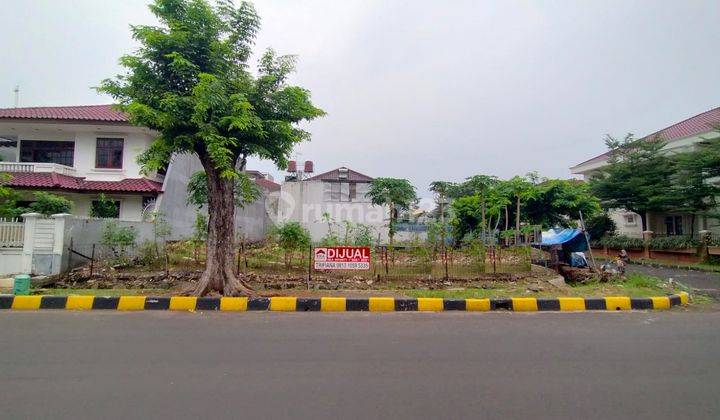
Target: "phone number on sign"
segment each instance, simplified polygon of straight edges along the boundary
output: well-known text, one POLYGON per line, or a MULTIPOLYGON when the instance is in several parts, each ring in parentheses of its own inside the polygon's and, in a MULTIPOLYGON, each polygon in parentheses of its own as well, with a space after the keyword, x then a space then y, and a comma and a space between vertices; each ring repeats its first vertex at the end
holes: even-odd
POLYGON ((370 262, 328 262, 316 261, 314 267, 319 270, 335 269, 352 270, 370 270, 370 262))

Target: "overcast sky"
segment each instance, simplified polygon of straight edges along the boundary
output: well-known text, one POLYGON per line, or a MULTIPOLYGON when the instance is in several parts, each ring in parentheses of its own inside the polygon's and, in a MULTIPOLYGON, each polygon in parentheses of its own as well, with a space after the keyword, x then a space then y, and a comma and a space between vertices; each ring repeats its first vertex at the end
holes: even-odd
MULTIPOLYGON (((334 1, 264 0, 254 3, 264 21, 257 44, 258 51, 271 46, 281 53, 300 55, 297 72, 292 82, 312 90, 314 102, 329 114, 309 125, 313 140, 298 147, 298 160, 313 160, 318 172, 344 165, 369 175, 409 178, 425 196, 428 182, 439 179, 457 181, 477 173, 493 174, 504 178, 533 171, 549 177, 570 178, 569 166, 604 152, 603 135, 646 134, 720 105, 720 4, 717 0, 635 1, 440 1, 432 0, 392 1, 334 1)), ((90 88, 103 79, 119 72, 117 57, 134 49, 128 25, 154 23, 144 0, 0 0, 1 22, 0 108, 13 106, 13 86, 20 85, 20 106, 100 104, 111 101, 90 88)), ((282 175, 269 163, 255 161, 252 167, 282 175)))

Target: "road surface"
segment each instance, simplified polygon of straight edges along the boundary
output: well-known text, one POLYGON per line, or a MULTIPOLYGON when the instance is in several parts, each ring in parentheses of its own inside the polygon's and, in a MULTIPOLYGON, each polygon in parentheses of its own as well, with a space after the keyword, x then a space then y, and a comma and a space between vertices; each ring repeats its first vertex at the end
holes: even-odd
POLYGON ((639 265, 631 264, 627 266, 627 272, 640 272, 661 278, 665 280, 671 278, 675 281, 679 282, 693 289, 702 291, 708 294, 716 297, 720 297, 720 273, 696 270, 679 269, 675 268, 654 267, 645 265, 639 265))
POLYGON ((0 312, 0 408, 3 418, 265 418, 362 419, 385 418, 720 418, 720 312, 677 310, 663 312, 601 313, 340 313, 227 313, 12 311, 0 312))

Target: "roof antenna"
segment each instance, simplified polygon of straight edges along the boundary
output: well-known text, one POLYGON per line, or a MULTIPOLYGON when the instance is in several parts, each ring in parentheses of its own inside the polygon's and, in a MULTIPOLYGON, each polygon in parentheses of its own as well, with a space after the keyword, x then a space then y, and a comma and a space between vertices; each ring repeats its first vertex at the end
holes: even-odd
POLYGON ((19 104, 19 97, 20 89, 19 85, 16 85, 13 91, 14 93, 14 107, 17 108, 18 108, 19 104))

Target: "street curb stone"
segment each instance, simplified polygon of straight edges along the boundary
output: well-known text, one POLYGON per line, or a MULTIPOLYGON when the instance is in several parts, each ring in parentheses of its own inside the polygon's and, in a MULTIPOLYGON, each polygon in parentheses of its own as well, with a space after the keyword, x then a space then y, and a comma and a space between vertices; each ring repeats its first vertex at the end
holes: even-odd
POLYGON ((44 296, 36 295, 26 296, 0 295, 0 310, 117 310, 124 311, 147 310, 192 311, 257 311, 336 312, 355 311, 388 312, 399 311, 408 312, 475 311, 513 311, 520 312, 531 311, 571 311, 659 310, 689 304, 689 294, 684 292, 675 295, 637 298, 618 296, 581 298, 575 297, 541 298, 528 297, 493 299, 395 298, 387 297, 352 298, 336 297, 307 298, 285 297, 228 298, 212 297, 156 297, 134 296, 113 297, 91 296, 44 296))

